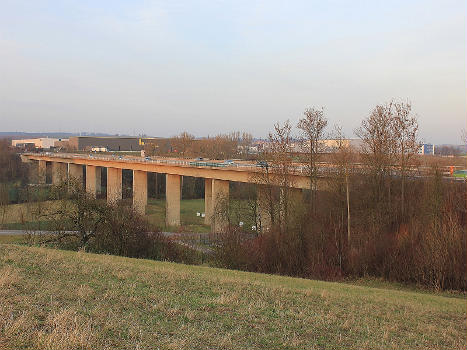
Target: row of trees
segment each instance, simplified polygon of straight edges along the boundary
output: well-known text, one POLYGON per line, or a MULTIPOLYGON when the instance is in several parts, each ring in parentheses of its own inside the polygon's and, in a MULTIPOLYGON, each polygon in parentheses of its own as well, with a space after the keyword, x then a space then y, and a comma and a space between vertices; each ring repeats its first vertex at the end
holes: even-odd
POLYGON ((252 143, 252 135, 248 133, 233 132, 228 134, 220 134, 213 137, 209 137, 201 139, 197 139, 192 135, 183 131, 180 135, 168 139, 156 140, 145 145, 145 151, 147 155, 170 156, 178 156, 190 158, 203 157, 214 159, 246 158, 250 155, 249 150, 252 143))

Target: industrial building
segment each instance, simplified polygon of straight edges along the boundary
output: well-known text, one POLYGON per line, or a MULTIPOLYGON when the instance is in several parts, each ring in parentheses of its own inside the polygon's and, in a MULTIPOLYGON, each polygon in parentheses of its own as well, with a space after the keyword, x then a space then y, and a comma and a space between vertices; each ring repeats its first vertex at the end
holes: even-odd
POLYGON ((143 147, 145 139, 140 138, 136 137, 106 137, 84 136, 78 136, 69 138, 68 147, 71 150, 84 150, 89 151, 98 148, 102 149, 104 148, 108 151, 140 151, 143 147))

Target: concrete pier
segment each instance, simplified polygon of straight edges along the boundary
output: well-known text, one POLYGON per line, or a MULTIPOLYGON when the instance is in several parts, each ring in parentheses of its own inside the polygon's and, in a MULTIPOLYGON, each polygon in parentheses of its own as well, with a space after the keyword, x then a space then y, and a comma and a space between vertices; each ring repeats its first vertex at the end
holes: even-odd
POLYGON ((83 165, 71 163, 69 163, 68 166, 68 171, 69 179, 70 179, 77 182, 82 186, 83 184, 83 165))
POLYGON ((212 208, 212 179, 205 179, 205 194, 204 198, 205 204, 205 217, 204 221, 207 225, 211 224, 212 214, 213 213, 212 208))
POLYGON ((222 180, 212 179, 212 207, 213 213, 211 221, 211 231, 215 233, 224 231, 228 227, 229 221, 228 215, 229 191, 229 181, 222 180))
POLYGON ((96 198, 97 194, 97 185, 98 178, 100 178, 97 174, 100 169, 100 168, 95 166, 87 165, 86 168, 86 191, 96 198))
POLYGON ((66 180, 68 171, 68 165, 67 163, 57 162, 52 162, 52 184, 57 185, 66 180))
POLYGON ((180 226, 180 213, 181 183, 181 176, 177 175, 167 174, 166 177, 166 226, 180 226))
POLYGON ((259 217, 260 226, 259 229, 263 232, 268 231, 271 227, 272 221, 271 216, 271 212, 274 210, 272 201, 271 200, 268 186, 257 186, 257 213, 259 217))
POLYGON ((148 195, 147 184, 147 172, 135 170, 133 172, 133 207, 139 214, 144 215, 146 210, 147 200, 148 195))
POLYGON ((38 160, 38 180, 39 184, 46 184, 47 165, 47 161, 43 160, 38 160))
POLYGON ((108 167, 107 170, 107 203, 114 203, 122 199, 122 169, 118 168, 112 168, 108 167))

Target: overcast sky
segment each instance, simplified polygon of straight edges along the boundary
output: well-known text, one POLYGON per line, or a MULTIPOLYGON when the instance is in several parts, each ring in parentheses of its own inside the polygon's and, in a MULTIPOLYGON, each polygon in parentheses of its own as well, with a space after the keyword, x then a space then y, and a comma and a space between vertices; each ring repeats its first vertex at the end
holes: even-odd
POLYGON ((266 136, 275 122, 290 119, 295 124, 305 107, 324 106, 331 125, 340 123, 349 137, 375 105, 393 99, 410 99, 418 116, 423 140, 435 143, 460 143, 460 129, 466 127, 466 29, 467 1, 209 1, 190 1, 0 0, 0 131, 26 131, 99 132, 172 136, 184 130, 199 136, 243 129, 258 137, 266 136))

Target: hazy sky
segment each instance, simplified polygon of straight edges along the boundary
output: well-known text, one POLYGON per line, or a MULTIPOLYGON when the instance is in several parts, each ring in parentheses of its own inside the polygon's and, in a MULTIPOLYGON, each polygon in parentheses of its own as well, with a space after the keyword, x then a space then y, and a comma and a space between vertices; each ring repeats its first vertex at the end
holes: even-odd
POLYGON ((295 123, 307 106, 324 106, 331 125, 341 123, 348 137, 375 105, 396 98, 411 100, 419 119, 422 137, 428 142, 441 143, 445 142, 460 143, 460 129, 466 127, 466 29, 467 1, 184 1, 0 0, 0 131, 81 131, 171 136, 185 130, 199 136, 244 129, 259 137, 267 135, 274 122, 289 119, 295 123))

